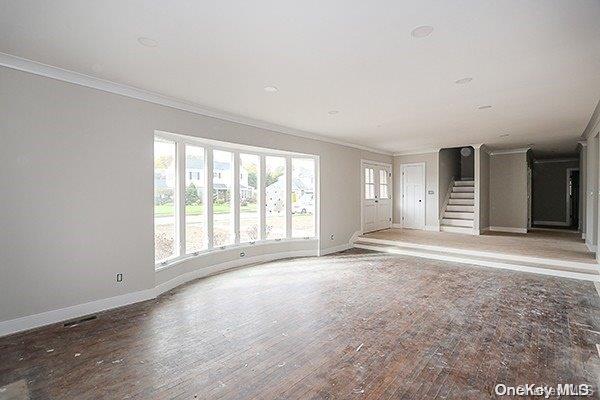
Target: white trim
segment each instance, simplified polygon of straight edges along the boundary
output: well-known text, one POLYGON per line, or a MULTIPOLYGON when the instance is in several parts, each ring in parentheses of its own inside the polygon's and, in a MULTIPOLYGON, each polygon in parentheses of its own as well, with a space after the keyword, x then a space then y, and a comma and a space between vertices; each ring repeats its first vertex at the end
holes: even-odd
POLYGON ((357 230, 357 232, 356 230, 350 238, 349 243, 349 244, 353 244, 359 237, 360 236, 362 235, 362 231, 361 230, 357 230))
POLYGON ((538 164, 551 163, 557 163, 570 162, 579 161, 579 159, 577 158, 564 158, 562 159, 541 159, 535 160, 532 162, 538 164))
POLYGON ((426 225, 425 228, 426 231, 440 231, 440 225, 426 225))
POLYGON ((383 162, 370 160, 368 159, 361 159, 361 165, 368 164, 374 165, 387 167, 391 168, 393 167, 392 163, 383 162))
POLYGON ((393 223, 392 226, 392 228, 397 229, 403 229, 402 224, 400 223, 393 223))
POLYGON ((530 147, 526 147, 524 148, 509 149, 503 150, 491 150, 489 153, 490 156, 508 154, 516 154, 525 153, 531 149, 530 147))
POLYGON ((285 134, 344 146, 386 155, 393 155, 390 152, 347 142, 292 128, 264 121, 237 115, 214 109, 180 99, 170 97, 154 92, 106 80, 69 70, 45 64, 0 52, 0 66, 6 67, 34 74, 115 94, 201 115, 235 123, 285 134))
POLYGON ((353 247, 350 243, 345 243, 343 244, 319 250, 319 256, 323 256, 338 252, 347 250, 353 247))
POLYGON ((401 227, 404 228, 426 230, 427 200, 427 183, 426 162, 416 162, 414 163, 400 163, 400 207, 401 227), (404 184, 404 168, 410 166, 422 166, 422 172, 423 194, 423 218, 421 226, 417 227, 406 227, 404 224, 404 184))
POLYGON ((18 318, 6 321, 0 322, 0 337, 18 332, 56 323, 115 308, 151 299, 156 297, 154 288, 149 289, 85 303, 64 308, 18 318))
POLYGON ((540 221, 534 220, 533 223, 535 225, 557 226, 569 226, 569 223, 568 223, 564 221, 540 221))
POLYGON ((595 136, 594 132, 596 128, 600 123, 600 100, 599 100, 590 118, 586 127, 581 136, 584 140, 590 137, 594 137, 595 136))
POLYGON ((587 142, 585 140, 581 140, 581 141, 576 142, 584 148, 587 147, 587 142))
POLYGON ((395 157, 409 155, 413 155, 426 154, 435 153, 439 152, 441 148, 432 148, 434 149, 429 149, 417 150, 402 152, 398 152, 391 154, 395 157))
POLYGON ((590 252, 594 252, 594 254, 597 250, 597 246, 592 244, 590 244, 586 242, 586 246, 590 252))
POLYGON ((519 233, 526 234, 527 232, 527 228, 523 228, 505 227, 495 226, 491 226, 487 229, 490 231, 502 232, 513 233, 519 233))
POLYGON ((234 268, 286 258, 296 257, 317 256, 317 250, 295 250, 261 255, 245 259, 238 259, 202 268, 183 274, 149 289, 93 301, 68 307, 0 322, 0 337, 35 328, 57 323, 116 308, 121 307, 155 298, 165 292, 190 281, 219 273, 234 268))
MULTIPOLYGON (((498 268, 554 276, 566 278, 570 278, 598 282, 599 278, 598 275, 542 268, 507 263, 495 261, 481 260, 475 260, 467 258, 438 254, 428 253, 399 248, 385 248, 384 252, 388 253, 406 255, 423 258, 461 263, 478 266, 498 268)), ((360 244, 354 245, 357 248, 372 250, 382 252, 382 247, 360 244)))
POLYGON ((582 232, 581 237, 584 241, 586 237, 586 233, 584 232, 582 232))

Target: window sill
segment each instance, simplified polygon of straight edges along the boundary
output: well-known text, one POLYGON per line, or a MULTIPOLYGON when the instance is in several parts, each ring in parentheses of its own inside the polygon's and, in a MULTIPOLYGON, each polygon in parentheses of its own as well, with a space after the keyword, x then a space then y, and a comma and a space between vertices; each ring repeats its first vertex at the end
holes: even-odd
POLYGON ((215 248, 208 250, 203 250, 199 252, 178 257, 167 260, 167 261, 155 264, 155 270, 156 272, 167 269, 196 258, 202 257, 220 252, 231 250, 241 250, 261 246, 279 243, 288 243, 301 242, 318 241, 318 237, 310 237, 306 238, 274 239, 257 241, 253 243, 242 243, 215 248))

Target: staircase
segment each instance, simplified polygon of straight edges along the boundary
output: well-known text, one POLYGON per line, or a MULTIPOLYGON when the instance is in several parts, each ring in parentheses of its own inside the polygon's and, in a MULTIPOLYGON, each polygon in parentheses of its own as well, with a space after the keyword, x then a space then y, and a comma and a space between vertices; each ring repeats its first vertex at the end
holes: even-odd
POLYGON ((468 181, 454 181, 447 203, 443 211, 440 226, 440 231, 469 234, 473 234, 474 216, 474 180, 468 181))

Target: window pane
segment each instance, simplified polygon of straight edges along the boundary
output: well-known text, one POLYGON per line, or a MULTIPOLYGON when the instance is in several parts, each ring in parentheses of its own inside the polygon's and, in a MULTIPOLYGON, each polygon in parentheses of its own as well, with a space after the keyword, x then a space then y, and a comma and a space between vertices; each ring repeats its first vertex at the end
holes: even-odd
POLYGON ((240 174, 240 187, 239 192, 240 198, 239 202, 240 206, 240 243, 256 241, 260 238, 259 224, 260 220, 259 212, 257 204, 259 165, 260 160, 259 156, 246 154, 240 154, 240 166, 239 170, 240 174))
POLYGON ((315 162, 313 159, 299 158, 292 158, 292 237, 315 237, 315 162))
POLYGON ((155 138, 154 145, 154 220, 155 242, 155 262, 159 262, 178 255, 177 231, 176 214, 176 144, 171 141, 164 140, 160 138, 155 138))
POLYGON ((213 239, 214 247, 219 247, 235 243, 235 237, 233 232, 234 226, 233 218, 234 214, 231 205, 231 198, 233 191, 233 153, 214 149, 213 154, 213 239))
POLYGON ((186 253, 189 254, 206 249, 205 205, 204 203, 205 185, 205 164, 204 149, 200 147, 186 145, 186 157, 185 208, 186 240, 186 253))
POLYGON ((265 185, 265 206, 266 228, 266 238, 271 239, 286 238, 286 190, 285 157, 279 157, 267 156, 265 159, 266 178, 265 185))

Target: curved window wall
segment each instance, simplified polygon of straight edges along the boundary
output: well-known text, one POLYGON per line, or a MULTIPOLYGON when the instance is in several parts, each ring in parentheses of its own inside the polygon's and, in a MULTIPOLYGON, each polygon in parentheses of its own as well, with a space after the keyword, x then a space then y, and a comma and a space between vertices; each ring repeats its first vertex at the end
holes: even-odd
POLYGON ((166 266, 179 260, 215 250, 241 246, 249 246, 260 242, 311 239, 317 238, 318 170, 318 157, 314 156, 239 145, 161 132, 156 132, 154 143, 154 202, 155 258, 156 268, 166 266))

